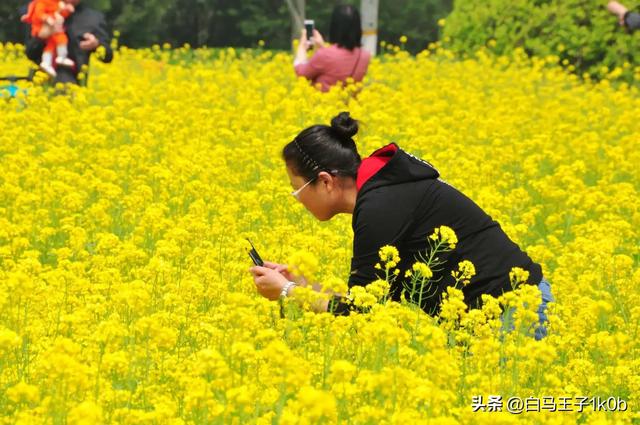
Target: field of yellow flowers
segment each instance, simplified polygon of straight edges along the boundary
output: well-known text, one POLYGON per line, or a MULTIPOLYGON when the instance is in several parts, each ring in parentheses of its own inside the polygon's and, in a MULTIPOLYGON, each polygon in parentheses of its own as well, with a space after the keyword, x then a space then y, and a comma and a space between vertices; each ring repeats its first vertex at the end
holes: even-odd
MULTIPOLYGON (((467 60, 453 60, 447 52, 429 51, 413 57, 401 51, 376 58, 357 98, 346 88, 323 95, 294 76, 289 54, 259 50, 120 49, 112 65, 93 64, 88 87, 60 96, 41 86, 30 86, 14 100, 0 99, 0 424, 101 424, 326 424, 639 423, 640 400, 640 99, 637 88, 582 81, 548 64, 555 59, 493 58, 481 52, 467 60), (302 127, 327 121, 344 109, 363 123, 357 140, 362 156, 391 141, 433 163, 445 178, 481 205, 543 267, 557 301, 550 306, 549 337, 539 342, 523 334, 540 294, 529 291, 484 305, 484 309, 465 312, 454 295, 447 299, 446 316, 437 321, 407 304, 376 305, 370 313, 337 318, 288 306, 281 320, 278 304, 259 297, 250 278, 246 236, 253 240, 264 259, 300 264, 319 281, 343 284, 348 274, 352 234, 348 215, 320 224, 290 196, 290 187, 280 156, 281 149, 302 127), (500 334, 500 303, 517 307, 516 331, 500 334)), ((27 72, 19 46, 0 45, 0 75, 27 72)))

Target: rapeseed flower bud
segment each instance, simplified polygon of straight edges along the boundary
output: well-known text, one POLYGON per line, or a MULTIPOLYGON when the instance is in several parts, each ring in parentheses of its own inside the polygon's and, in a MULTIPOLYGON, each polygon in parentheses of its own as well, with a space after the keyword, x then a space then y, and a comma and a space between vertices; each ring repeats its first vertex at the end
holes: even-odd
POLYGON ((304 252, 300 251, 293 254, 290 258, 290 266, 294 274, 304 276, 308 282, 314 281, 318 271, 319 267, 319 262, 317 257, 308 252, 304 252))
POLYGON ((379 253, 379 257, 381 261, 384 265, 385 269, 388 270, 395 268, 400 261, 398 249, 392 246, 387 245, 380 248, 379 253))
POLYGON ((523 269, 518 267, 513 267, 509 273, 510 282, 513 288, 517 287, 522 284, 526 283, 529 277, 529 272, 523 269))
POLYGON ((462 282, 464 286, 468 285, 472 277, 476 275, 475 267, 471 261, 464 260, 458 264, 458 269, 451 272, 452 277, 456 280, 456 285, 458 282, 462 282))
POLYGON ((367 292, 375 297, 379 301, 389 293, 390 285, 386 280, 378 279, 373 282, 365 286, 367 292))
POLYGON ((21 341, 18 335, 14 332, 8 329, 4 328, 0 328, 0 350, 7 351, 16 348, 20 345, 21 341))
POLYGON ((69 412, 68 421, 69 425, 92 425, 103 421, 103 412, 101 407, 90 401, 85 401, 72 408, 69 412))
POLYGON ((451 286, 448 287, 443 295, 443 300, 441 304, 441 308, 440 317, 445 328, 449 330, 453 329, 459 321, 463 318, 468 307, 467 306, 464 301, 464 296, 461 290, 460 290, 451 286))
POLYGON ((39 390, 37 386, 32 385, 28 384, 21 380, 20 382, 6 390, 6 394, 9 400, 10 400, 14 403, 36 403, 40 400, 39 390))
POLYGON ((417 278, 424 279, 429 279, 433 277, 433 273, 431 269, 427 264, 421 262, 417 262, 412 265, 410 272, 409 270, 407 276, 411 276, 415 275, 417 278))
POLYGON ((445 245, 450 249, 455 249, 458 240, 454 230, 447 226, 440 226, 433 231, 435 232, 428 237, 437 243, 445 245))
POLYGON ((352 301, 353 305, 360 308, 369 308, 378 302, 377 301, 376 296, 367 291, 365 287, 359 286, 355 286, 350 289, 349 293, 349 297, 352 301))

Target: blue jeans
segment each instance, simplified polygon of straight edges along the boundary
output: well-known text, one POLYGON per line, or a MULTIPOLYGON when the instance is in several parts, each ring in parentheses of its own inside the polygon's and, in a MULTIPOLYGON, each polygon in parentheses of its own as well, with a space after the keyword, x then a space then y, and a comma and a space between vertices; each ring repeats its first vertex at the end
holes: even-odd
MULTIPOLYGON (((539 325, 534 332, 534 337, 537 341, 543 339, 547 334, 547 330, 545 324, 549 321, 546 314, 547 304, 549 302, 554 302, 555 300, 551 292, 551 287, 549 282, 543 277, 538 286, 541 292, 541 302, 537 310, 539 321, 539 325)), ((505 316, 509 325, 503 327, 504 331, 508 327, 509 332, 515 328, 512 320, 515 309, 512 309, 505 312, 505 316)), ((504 318, 502 318, 504 324, 504 318)))
POLYGON ((551 287, 549 282, 543 277, 541 281, 538 286, 541 292, 541 297, 542 299, 537 311, 538 313, 540 326, 535 330, 535 334, 534 336, 536 340, 540 340, 547 335, 547 330, 545 324, 549 321, 546 314, 547 304, 549 302, 554 302, 555 299, 551 293, 551 287))

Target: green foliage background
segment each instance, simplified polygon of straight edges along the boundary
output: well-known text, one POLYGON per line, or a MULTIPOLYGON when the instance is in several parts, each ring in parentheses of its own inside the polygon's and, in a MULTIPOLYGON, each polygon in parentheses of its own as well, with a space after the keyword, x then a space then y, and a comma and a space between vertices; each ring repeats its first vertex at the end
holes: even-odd
MULTIPOLYGON (((120 31, 120 43, 132 47, 138 47, 167 42, 175 46, 188 43, 194 46, 229 46, 252 47, 260 40, 264 40, 268 48, 287 49, 291 46, 291 22, 285 0, 147 0, 143 1, 119 0, 82 0, 88 4, 105 13, 112 28, 120 31)), ((402 34, 408 36, 407 48, 415 52, 424 49, 428 43, 438 39, 437 20, 446 16, 451 10, 453 0, 380 0, 379 21, 379 39, 395 43, 402 34)), ((23 41, 25 33, 24 26, 19 23, 19 6, 28 4, 27 0, 3 0, 0 4, 0 41, 23 41)), ((315 19, 317 28, 325 35, 328 31, 330 15, 335 3, 345 3, 335 0, 306 0, 306 16, 315 19)), ((359 7, 360 1, 350 2, 359 7)))
MULTIPOLYGON (((522 48, 530 55, 545 57, 554 54, 558 61, 577 73, 596 78, 609 77, 632 81, 640 77, 633 69, 640 61, 640 31, 629 35, 606 10, 606 0, 455 0, 436 0, 380 0, 379 21, 379 39, 396 44, 401 35, 406 35, 409 41, 404 48, 414 53, 424 49, 428 44, 441 38, 445 47, 462 55, 469 54, 484 46, 498 54, 508 54, 516 48, 522 48), (447 17, 444 33, 440 34, 437 20, 447 17)), ((143 2, 128 0, 82 0, 93 7, 104 12, 111 27, 120 31, 120 43, 132 47, 140 47, 167 42, 173 45, 254 47, 259 40, 265 40, 267 48, 289 49, 291 41, 291 22, 285 0, 147 0, 143 2)), ((0 41, 24 41, 26 27, 19 22, 19 6, 28 4, 28 0, 3 0, 0 4, 0 41)), ((306 16, 315 19, 317 28, 327 36, 331 11, 340 0, 306 0, 306 16)), ((351 0, 357 7, 361 3, 357 0, 351 0)))
POLYGON ((444 31, 444 46, 457 52, 470 54, 483 46, 488 46, 497 54, 507 54, 517 48, 522 48, 530 55, 540 56, 557 55, 559 62, 568 66, 580 75, 586 73, 592 77, 621 77, 629 81, 633 80, 633 67, 640 63, 640 30, 634 34, 625 34, 626 30, 619 26, 616 18, 606 10, 607 1, 599 0, 456 0, 454 10, 447 19, 444 31), (621 68, 613 74, 609 74, 616 66, 621 68))

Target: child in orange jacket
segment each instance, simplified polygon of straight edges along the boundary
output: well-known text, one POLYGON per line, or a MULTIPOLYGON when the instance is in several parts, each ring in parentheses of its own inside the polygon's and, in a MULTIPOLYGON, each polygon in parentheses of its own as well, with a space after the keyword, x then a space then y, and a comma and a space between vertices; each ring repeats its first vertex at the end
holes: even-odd
POLYGON ((32 0, 28 7, 27 14, 21 17, 21 21, 27 23, 31 24, 31 32, 32 36, 42 39, 46 42, 40 66, 43 70, 53 77, 56 77, 56 72, 53 63, 54 54, 56 55, 55 59, 55 63, 60 66, 72 67, 76 64, 68 57, 68 39, 64 29, 64 20, 74 12, 73 5, 61 0, 32 0))

